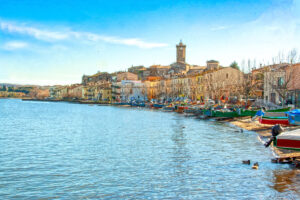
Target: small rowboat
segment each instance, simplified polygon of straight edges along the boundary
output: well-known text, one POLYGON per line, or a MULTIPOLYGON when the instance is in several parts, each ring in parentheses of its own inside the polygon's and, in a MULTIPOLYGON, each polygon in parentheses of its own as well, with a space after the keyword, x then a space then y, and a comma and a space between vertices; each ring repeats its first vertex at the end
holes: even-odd
POLYGON ((281 133, 281 134, 275 137, 274 144, 276 147, 285 149, 296 150, 300 151, 300 129, 298 129, 296 130, 290 131, 281 133))
POLYGON ((185 110, 189 108, 186 106, 175 106, 175 111, 179 113, 183 113, 184 111, 185 110))
POLYGON ((261 117, 259 120, 260 123, 263 124, 268 124, 273 125, 278 124, 285 125, 289 125, 288 117, 261 117))
POLYGON ((159 109, 164 107, 166 105, 162 104, 153 104, 152 107, 156 109, 159 109))

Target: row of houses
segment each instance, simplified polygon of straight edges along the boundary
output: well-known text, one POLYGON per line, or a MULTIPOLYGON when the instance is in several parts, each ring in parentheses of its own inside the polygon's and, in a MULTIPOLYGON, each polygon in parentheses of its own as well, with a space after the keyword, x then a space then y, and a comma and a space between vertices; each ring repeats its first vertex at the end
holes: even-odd
POLYGON ((260 99, 277 104, 290 103, 300 105, 300 64, 281 64, 266 66, 253 70, 246 74, 236 68, 229 67, 211 66, 209 62, 207 67, 202 69, 196 73, 178 73, 169 77, 165 77, 165 74, 156 69, 157 74, 151 74, 141 77, 141 73, 138 71, 139 67, 133 67, 126 72, 118 72, 110 74, 106 72, 99 72, 90 76, 82 76, 82 84, 76 84, 68 86, 60 86, 50 88, 50 98, 55 99, 69 100, 74 99, 113 102, 147 101, 154 100, 159 101, 174 100, 179 98, 202 102, 211 100, 220 101, 231 101, 249 98, 260 99))
POLYGON ((241 89, 240 86, 244 80, 244 75, 240 70, 229 67, 220 67, 219 69, 207 70, 200 73, 188 75, 189 74, 179 74, 170 78, 165 78, 162 76, 149 76, 141 81, 138 73, 126 72, 120 72, 109 75, 107 72, 99 72, 91 76, 83 76, 81 84, 76 84, 68 86, 50 87, 50 98, 57 99, 77 99, 101 101, 121 102, 138 101, 149 101, 155 99, 155 100, 164 101, 169 99, 186 98, 195 101, 200 101, 202 102, 208 99, 230 98, 234 95, 236 97, 241 89))

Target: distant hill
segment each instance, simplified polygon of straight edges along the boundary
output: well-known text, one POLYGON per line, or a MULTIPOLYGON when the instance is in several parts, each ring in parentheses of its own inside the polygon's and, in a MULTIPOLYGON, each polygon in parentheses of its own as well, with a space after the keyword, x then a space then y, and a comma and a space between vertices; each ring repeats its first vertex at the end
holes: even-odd
POLYGON ((4 86, 11 87, 20 86, 22 85, 16 84, 4 83, 0 83, 0 86, 4 86))

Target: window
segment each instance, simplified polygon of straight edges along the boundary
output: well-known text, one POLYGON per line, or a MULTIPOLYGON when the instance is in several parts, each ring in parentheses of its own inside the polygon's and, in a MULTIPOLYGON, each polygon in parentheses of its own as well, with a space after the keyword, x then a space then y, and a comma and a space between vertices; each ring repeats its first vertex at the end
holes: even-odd
POLYGON ((228 73, 226 73, 226 79, 228 79, 228 73))
POLYGON ((284 83, 283 77, 278 77, 278 86, 282 86, 284 83))

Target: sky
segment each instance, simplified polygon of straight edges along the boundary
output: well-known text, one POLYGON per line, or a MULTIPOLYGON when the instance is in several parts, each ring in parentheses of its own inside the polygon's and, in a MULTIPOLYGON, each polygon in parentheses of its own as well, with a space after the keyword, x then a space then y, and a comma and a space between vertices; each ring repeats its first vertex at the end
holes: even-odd
POLYGON ((256 64, 267 64, 280 52, 286 53, 294 48, 300 51, 300 0, 213 0, 153 0, 149 1, 137 0, 85 0, 53 0, 49 1, 31 0, 0 0, 0 83, 32 84, 47 85, 80 83, 83 75, 90 75, 102 71, 112 72, 126 69, 131 66, 142 65, 148 67, 154 64, 168 65, 176 61, 176 45, 181 40, 187 45, 186 56, 186 63, 204 66, 207 60, 218 60, 222 66, 227 66, 235 60, 242 66, 244 60, 256 60, 256 64))

